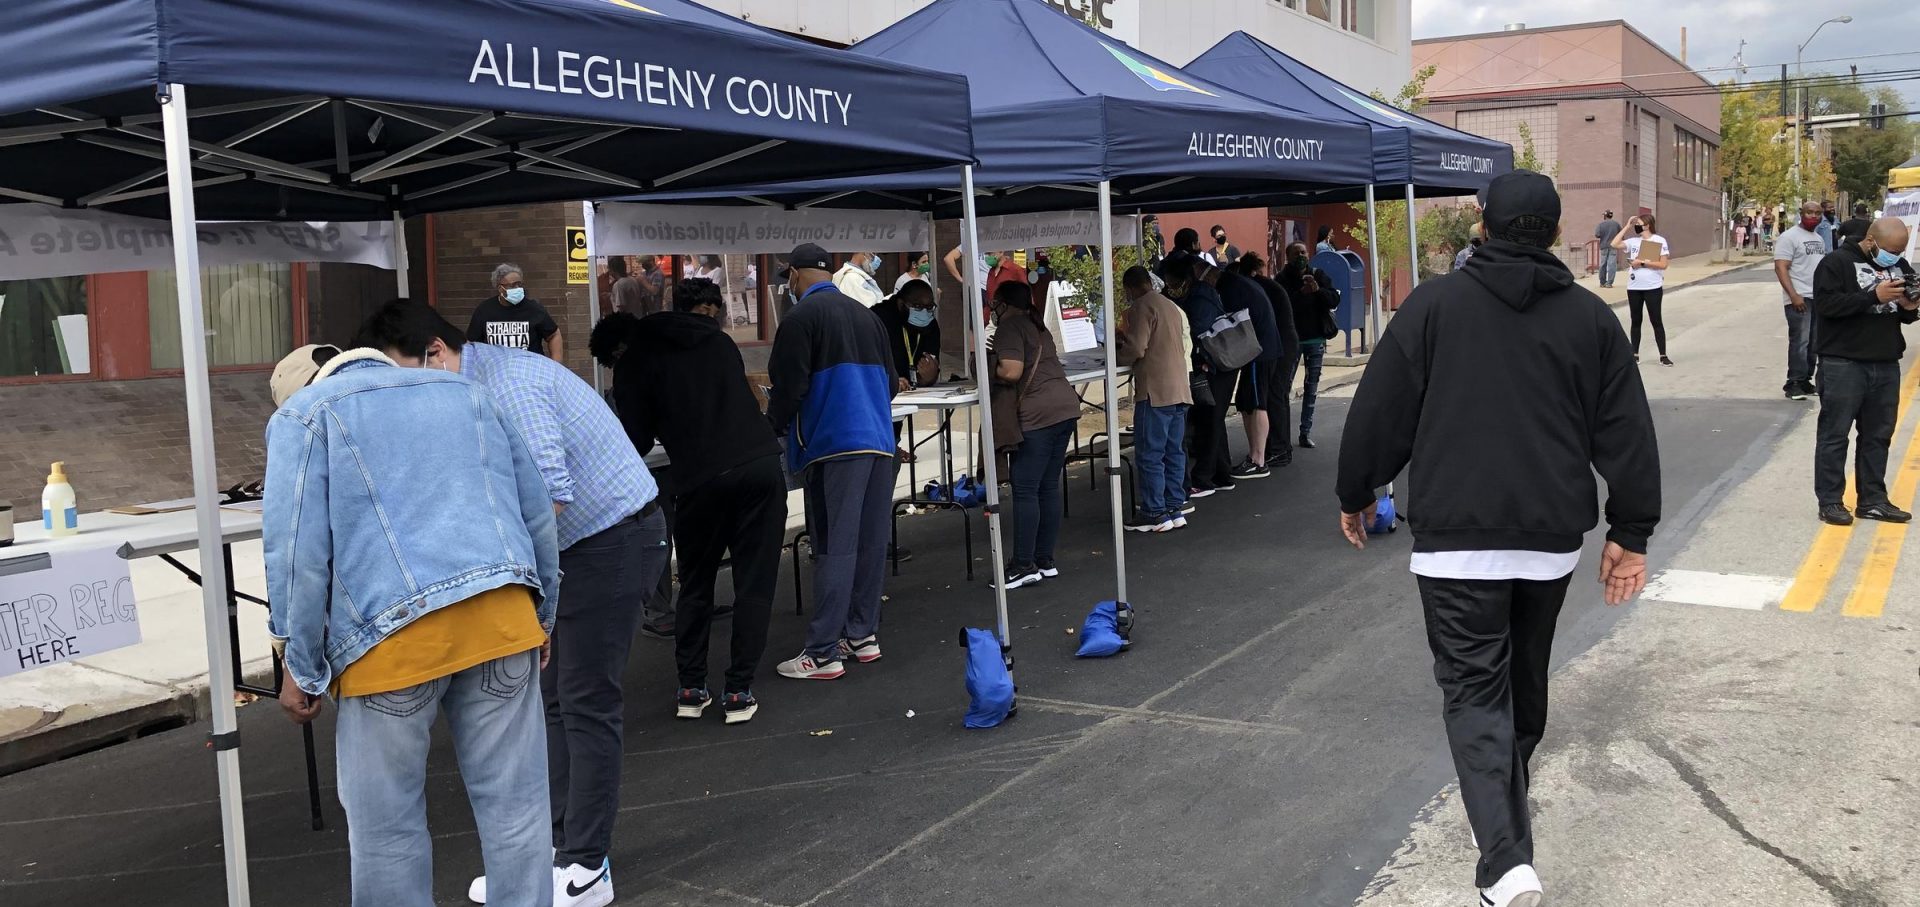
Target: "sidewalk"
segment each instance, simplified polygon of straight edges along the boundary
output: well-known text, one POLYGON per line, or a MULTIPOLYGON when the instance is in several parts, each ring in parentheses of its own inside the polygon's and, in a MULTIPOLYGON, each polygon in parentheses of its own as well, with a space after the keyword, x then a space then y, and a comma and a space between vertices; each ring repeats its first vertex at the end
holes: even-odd
MULTIPOLYGON (((1753 254, 1744 256, 1735 255, 1731 261, 1722 261, 1727 253, 1722 250, 1671 259, 1665 282, 1665 290, 1670 293, 1728 272, 1771 263, 1770 255, 1753 254)), ((1579 283, 1598 294, 1612 306, 1619 307, 1627 303, 1626 268, 1616 275, 1615 286, 1605 289, 1599 288, 1597 275, 1576 275, 1579 283)))

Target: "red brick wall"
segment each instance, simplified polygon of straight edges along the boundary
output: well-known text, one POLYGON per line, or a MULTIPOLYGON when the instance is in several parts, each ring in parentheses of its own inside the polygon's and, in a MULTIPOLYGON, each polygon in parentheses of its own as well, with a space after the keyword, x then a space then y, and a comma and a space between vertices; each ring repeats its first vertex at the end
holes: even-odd
MULTIPOLYGON (((589 286, 566 284, 566 227, 582 225, 579 202, 530 205, 437 215, 434 219, 435 305, 458 327, 464 330, 476 305, 496 292, 491 282, 492 269, 502 262, 511 262, 522 267, 529 295, 546 307, 565 337, 568 365, 584 379, 592 381, 587 345, 589 334, 589 286)), ((416 296, 425 298, 424 288, 417 289, 416 296)))

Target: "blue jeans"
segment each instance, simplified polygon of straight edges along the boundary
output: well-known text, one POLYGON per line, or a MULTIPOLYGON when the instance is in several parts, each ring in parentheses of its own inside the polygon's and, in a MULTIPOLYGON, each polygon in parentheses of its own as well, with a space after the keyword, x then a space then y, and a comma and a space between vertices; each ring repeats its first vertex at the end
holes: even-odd
POLYGON ((444 711, 478 830, 492 903, 548 907, 553 897, 551 837, 547 796, 547 759, 538 672, 538 649, 501 658, 409 688, 339 701, 336 728, 338 796, 347 815, 353 904, 363 907, 433 907, 432 841, 428 829, 424 788, 432 726, 444 711))
POLYGON ((1186 459, 1183 443, 1188 404, 1176 404, 1167 406, 1137 406, 1135 412, 1135 449, 1140 511, 1149 517, 1171 516, 1187 503, 1188 491, 1185 483, 1186 459))
POLYGON ((1068 441, 1078 420, 1069 418, 1051 426, 1023 431, 1023 441, 1012 453, 1010 478, 1014 505, 1015 541, 1012 567, 1020 568, 1053 563, 1062 510, 1061 483, 1068 441))
POLYGON ((1784 305, 1783 309, 1789 332, 1789 345, 1787 361, 1787 384, 1790 388, 1795 384, 1812 382, 1814 374, 1814 360, 1811 350, 1813 320, 1812 299, 1806 298, 1806 311, 1798 311, 1790 304, 1784 305))
POLYGON ((1891 442, 1895 432, 1899 406, 1900 363, 1892 361, 1861 361, 1829 356, 1820 360, 1819 408, 1814 473, 1817 502, 1822 506, 1844 503, 1846 455, 1853 436, 1856 507, 1889 503, 1885 478, 1891 442))
POLYGON ((1600 250, 1599 281, 1600 285, 1604 287, 1613 285, 1616 276, 1618 255, 1617 251, 1603 244, 1600 250))
POLYGON ((1314 423, 1319 385, 1323 375, 1326 344, 1324 340, 1300 343, 1301 361, 1305 369, 1303 396, 1299 421, 1299 437, 1306 438, 1310 436, 1314 423))

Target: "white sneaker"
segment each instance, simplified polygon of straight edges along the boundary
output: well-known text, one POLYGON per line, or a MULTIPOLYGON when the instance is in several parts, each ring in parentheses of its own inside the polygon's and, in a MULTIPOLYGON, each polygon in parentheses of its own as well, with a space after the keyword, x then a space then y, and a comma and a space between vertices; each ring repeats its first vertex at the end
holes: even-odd
POLYGON ((1523 864, 1507 872, 1492 887, 1480 889, 1480 904, 1484 907, 1540 907, 1543 897, 1543 888, 1533 867, 1523 864))
MULTIPOLYGON (((470 884, 468 897, 471 902, 477 904, 487 904, 487 877, 483 875, 474 879, 470 884)), ((553 872, 556 888, 560 885, 559 881, 562 870, 558 867, 553 867, 553 872)))
POLYGON ((782 676, 794 679, 811 680, 828 680, 837 679, 845 674, 844 665, 839 661, 818 661, 812 656, 804 652, 797 657, 780 663, 777 667, 777 672, 782 676))
POLYGON ((861 639, 843 639, 840 644, 840 653, 843 657, 850 657, 863 664, 875 662, 883 656, 875 634, 861 639))
POLYGON ((615 899, 609 860, 603 858, 601 866, 591 868, 576 864, 556 871, 553 907, 604 907, 615 899))

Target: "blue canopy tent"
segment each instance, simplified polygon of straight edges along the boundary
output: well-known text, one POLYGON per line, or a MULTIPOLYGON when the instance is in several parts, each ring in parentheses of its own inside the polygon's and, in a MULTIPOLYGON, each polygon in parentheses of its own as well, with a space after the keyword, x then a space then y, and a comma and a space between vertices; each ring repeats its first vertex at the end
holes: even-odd
MULTIPOLYGON (((1364 123, 1371 131, 1373 176, 1362 188, 1312 194, 1296 201, 1310 203, 1364 200, 1368 207, 1369 247, 1378 246, 1372 231, 1376 185, 1403 185, 1410 211, 1415 197, 1471 195, 1485 188, 1494 176, 1514 169, 1512 146, 1446 127, 1373 99, 1244 32, 1235 31, 1187 65, 1190 72, 1238 86, 1253 96, 1274 101, 1283 100, 1305 111, 1336 120, 1364 123)), ((1374 305, 1370 305, 1374 337, 1379 329, 1380 274, 1369 256, 1374 305)), ((1415 263, 1411 279, 1418 284, 1418 239, 1410 214, 1409 247, 1415 263)))
MULTIPOLYGON (((322 4, 256 0, 12 0, 0 8, 0 31, 10 38, 14 61, 0 76, 0 198, 171 217, 173 236, 193 236, 198 219, 365 220, 425 212, 701 185, 959 165, 972 161, 967 84, 959 77, 847 55, 761 30, 684 0, 347 0, 322 4)), ((229 904, 249 903, 236 728, 229 638, 198 243, 181 241, 174 250, 205 614, 229 904)))
MULTIPOLYGON (((1037 0, 937 0, 854 47, 851 53, 893 65, 919 65, 966 76, 974 92, 972 118, 978 164, 970 174, 951 169, 847 179, 745 183, 717 190, 647 194, 635 200, 727 200, 794 207, 902 208, 964 219, 964 255, 978 256, 976 216, 1098 208, 1103 231, 1103 260, 1111 260, 1110 222, 1113 211, 1167 210, 1250 193, 1281 193, 1366 183, 1371 140, 1365 125, 1324 119, 1242 95, 1117 42, 1037 0)), ((1128 603, 1121 488, 1114 480, 1110 484, 1117 601, 1128 603)), ((1002 562, 997 472, 989 456, 986 461, 990 547, 1002 562)), ((1118 424, 1113 333, 1107 332, 1106 416, 1110 429, 1118 424)), ((1011 647, 1003 576, 996 568, 994 594, 1002 644, 1011 647)), ((988 374, 985 340, 977 330, 972 349, 976 375, 988 374)), ((1110 269, 1104 269, 1101 293, 1110 310, 1114 294, 1110 269)), ((1109 475, 1119 475, 1119 444, 1108 443, 1109 475)), ((991 420, 982 394, 983 445, 991 448, 991 420)), ((969 298, 979 299, 979 288, 968 285, 969 298)))

